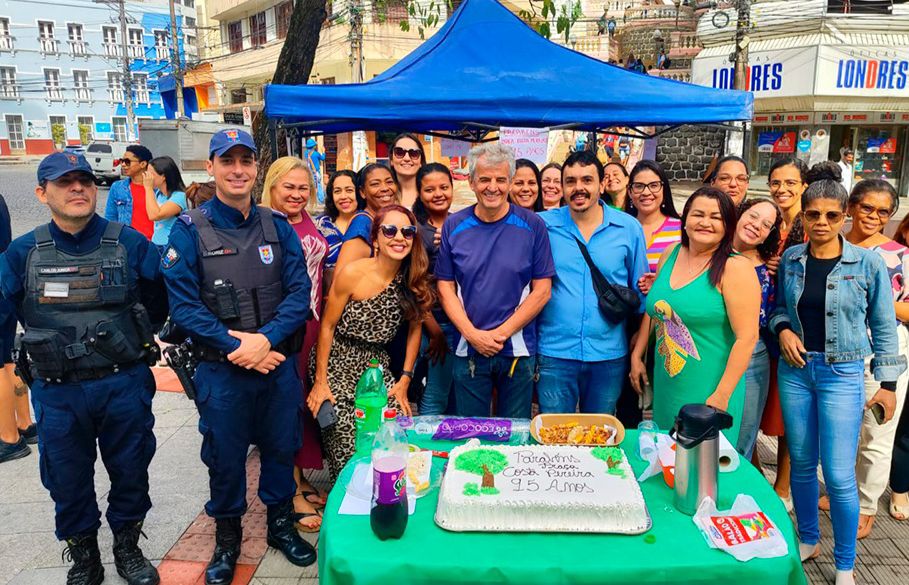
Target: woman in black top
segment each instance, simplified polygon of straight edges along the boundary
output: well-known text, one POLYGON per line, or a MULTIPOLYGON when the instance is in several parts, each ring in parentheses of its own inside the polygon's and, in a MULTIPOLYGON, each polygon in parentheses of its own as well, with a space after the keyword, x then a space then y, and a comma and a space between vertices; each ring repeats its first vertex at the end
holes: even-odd
MULTIPOLYGON (((423 343, 421 347, 421 355, 428 367, 426 385, 420 404, 420 415, 435 415, 453 412, 452 373, 451 340, 456 332, 453 325, 437 301, 423 323, 423 343)), ((418 197, 412 209, 419 223, 419 233, 422 238, 429 260, 429 272, 433 274, 438 253, 442 226, 447 218, 453 199, 453 180, 449 168, 439 163, 429 163, 421 167, 416 174, 418 197)))
POLYGON ((833 527, 836 585, 854 585, 853 571, 859 513, 855 468, 859 432, 865 408, 879 408, 885 421, 893 416, 896 400, 893 392, 898 374, 904 370, 906 361, 899 353, 891 288, 884 261, 878 254, 849 243, 839 233, 844 223, 848 194, 839 182, 838 169, 822 163, 811 170, 816 177, 802 195, 802 217, 809 242, 789 248, 780 260, 777 305, 769 326, 779 337, 782 360, 778 372, 779 390, 792 464, 791 489, 798 525, 800 555, 803 561, 819 555, 818 496, 817 464, 820 459, 830 503, 830 514, 833 527), (866 404, 864 382, 864 358, 872 355, 871 368, 882 386, 866 404))

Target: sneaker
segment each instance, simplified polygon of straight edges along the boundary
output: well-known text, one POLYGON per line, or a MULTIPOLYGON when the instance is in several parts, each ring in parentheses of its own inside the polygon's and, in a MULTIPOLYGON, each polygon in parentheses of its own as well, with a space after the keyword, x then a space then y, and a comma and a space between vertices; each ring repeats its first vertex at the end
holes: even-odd
POLYGON ((19 429, 20 437, 24 439, 26 443, 32 445, 37 444, 38 440, 38 436, 36 424, 32 423, 25 429, 19 429))
POLYGON ((24 438, 21 437, 16 443, 7 443, 0 440, 0 463, 10 461, 24 457, 31 453, 31 449, 24 438))

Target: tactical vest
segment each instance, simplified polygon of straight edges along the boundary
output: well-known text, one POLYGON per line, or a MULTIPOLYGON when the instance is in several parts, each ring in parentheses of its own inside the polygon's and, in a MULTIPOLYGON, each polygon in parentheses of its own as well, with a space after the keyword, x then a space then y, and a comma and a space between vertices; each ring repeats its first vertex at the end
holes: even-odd
POLYGON ((258 210, 259 221, 242 229, 215 228, 199 208, 187 211, 199 234, 198 247, 202 277, 201 282, 201 298, 206 307, 228 328, 239 331, 255 332, 273 318, 283 297, 283 254, 271 209, 259 205, 258 210))
POLYGON ((59 382, 100 378, 149 355, 155 346, 152 327, 147 312, 139 301, 137 283, 130 273, 126 248, 119 241, 123 225, 110 221, 103 234, 99 246, 89 253, 74 255, 58 249, 46 224, 35 229, 36 246, 29 252, 26 262, 26 287, 22 310, 26 331, 22 338, 22 346, 29 358, 32 376, 50 382, 59 382))

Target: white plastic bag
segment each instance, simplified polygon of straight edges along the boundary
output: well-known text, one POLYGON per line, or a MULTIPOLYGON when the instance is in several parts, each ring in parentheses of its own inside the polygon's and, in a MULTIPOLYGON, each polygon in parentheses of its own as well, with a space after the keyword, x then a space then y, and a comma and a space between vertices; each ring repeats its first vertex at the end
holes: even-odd
POLYGON ((788 544, 780 531, 761 510, 751 496, 740 494, 729 511, 718 511, 714 502, 710 497, 703 500, 693 518, 710 547, 725 551, 740 561, 747 561, 756 558, 773 558, 788 555, 788 544))

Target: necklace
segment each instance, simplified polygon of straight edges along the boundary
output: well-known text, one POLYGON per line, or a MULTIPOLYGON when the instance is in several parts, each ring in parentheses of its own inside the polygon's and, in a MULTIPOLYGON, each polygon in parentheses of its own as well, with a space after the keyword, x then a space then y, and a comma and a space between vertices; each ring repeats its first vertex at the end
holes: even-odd
POLYGON ((691 256, 692 256, 690 251, 686 251, 686 261, 688 272, 688 277, 694 274, 698 274, 704 270, 710 262, 713 256, 707 258, 708 259, 699 266, 698 270, 694 271, 691 267, 691 256))

